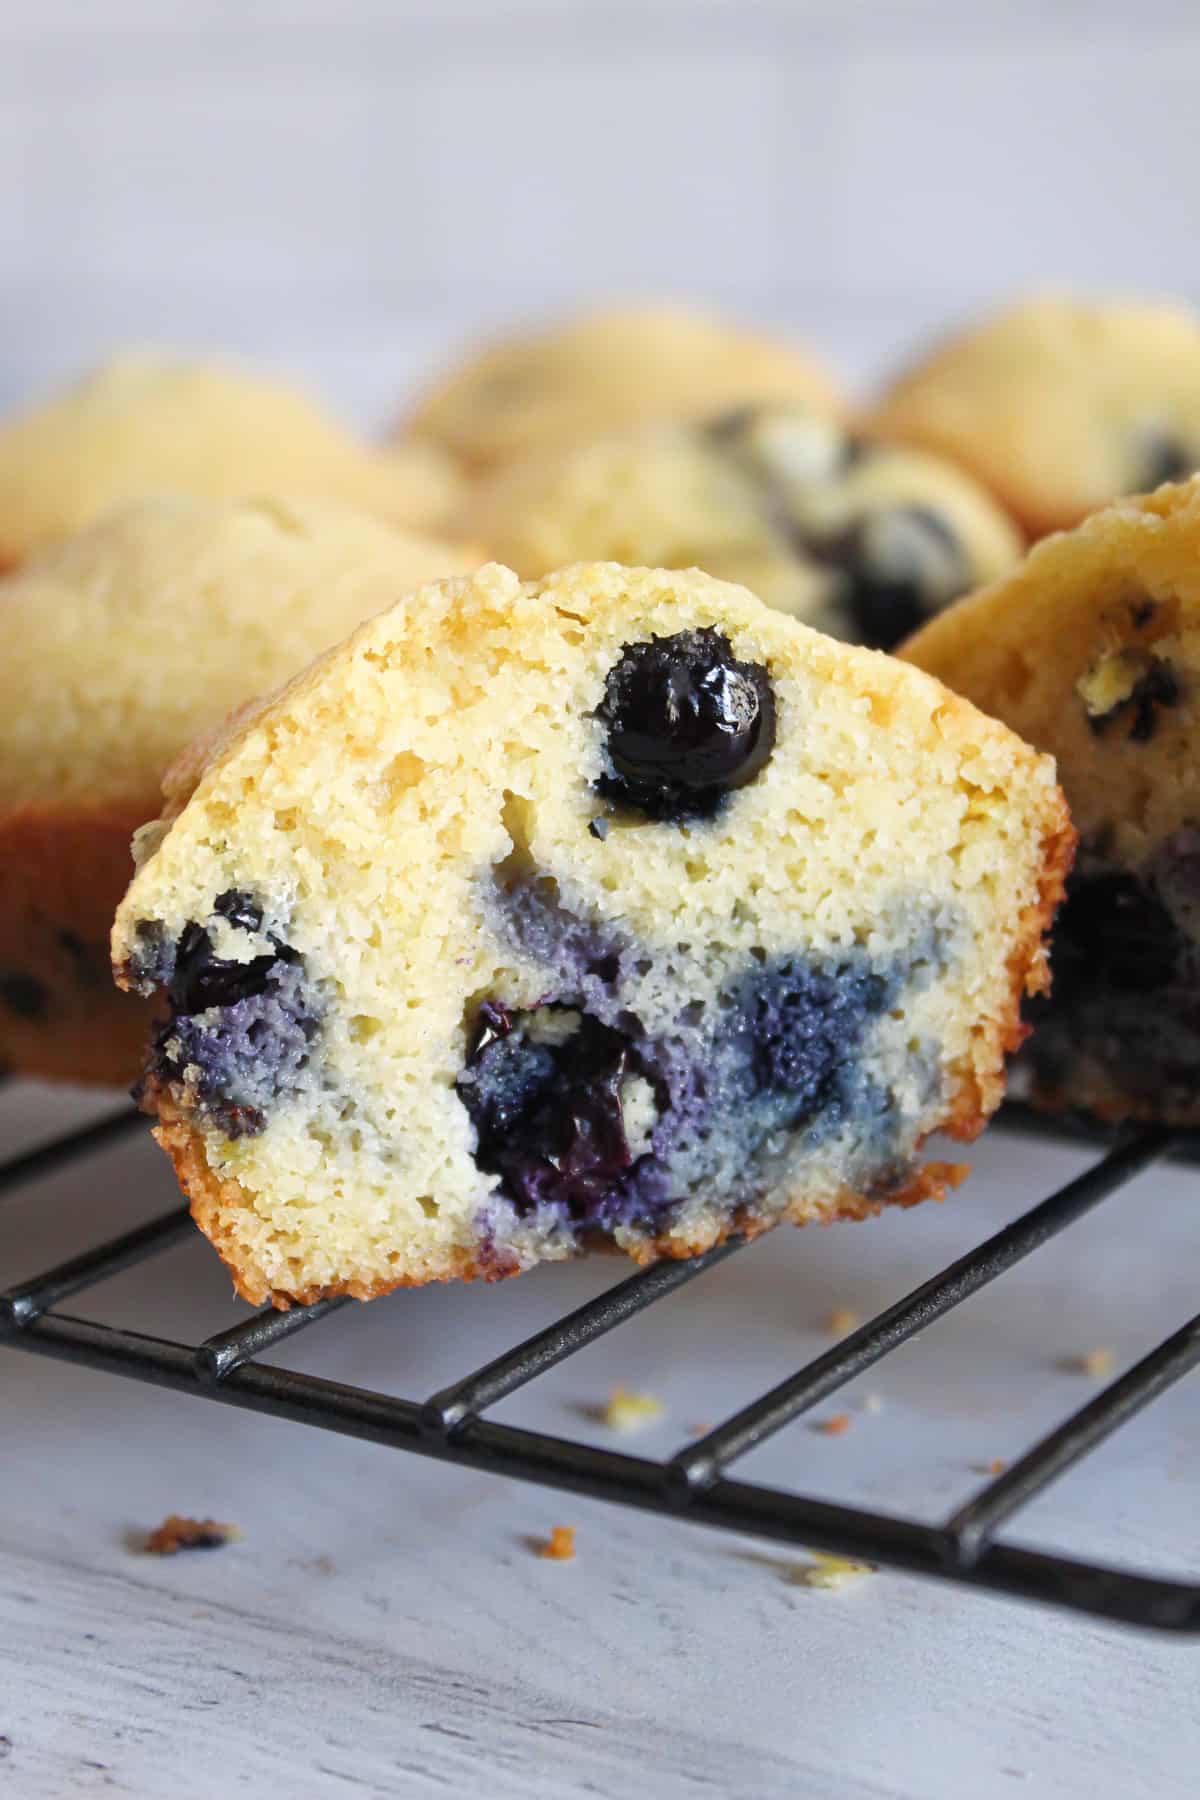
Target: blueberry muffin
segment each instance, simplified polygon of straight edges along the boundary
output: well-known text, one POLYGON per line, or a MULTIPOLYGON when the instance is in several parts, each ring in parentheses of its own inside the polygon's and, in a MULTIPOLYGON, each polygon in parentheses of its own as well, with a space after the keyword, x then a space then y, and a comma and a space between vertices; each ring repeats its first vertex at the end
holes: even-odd
POLYGON ((115 908, 132 874, 130 834, 159 808, 162 772, 187 742, 245 699, 274 686, 365 618, 426 579, 473 566, 469 553, 331 505, 180 500, 144 502, 47 551, 0 583, 5 646, 0 673, 0 1066, 30 1074, 126 1084, 137 1077, 147 1026, 145 1008, 114 991, 109 971, 108 940, 115 908))
POLYGON ((1078 1106, 1110 1119, 1133 1117, 1200 1125, 1200 580, 1200 478, 1099 512, 1074 531, 1039 544, 1017 573, 950 610, 915 637, 903 653, 1054 757, 1080 834, 1080 855, 1053 937, 1053 994, 1034 1009, 1036 1028, 1025 1057, 1036 1100, 1049 1107, 1078 1106))
POLYGON ((1200 465, 1200 319, 1182 306, 1129 302, 1089 303, 1053 296, 1026 301, 952 338, 899 377, 886 392, 873 417, 873 428, 883 435, 957 460, 1005 504, 1032 538, 1073 525, 1110 500, 1182 479, 1200 465))
POLYGON ((967 475, 938 458, 867 442, 804 409, 744 407, 704 424, 667 426, 522 458, 479 482, 463 516, 469 535, 528 579, 578 560, 616 560, 634 565, 698 568, 749 587, 768 604, 844 639, 888 650, 925 619, 968 590, 1007 571, 1020 558, 1021 542, 1007 517, 967 475))
POLYGON ((405 436, 448 448, 467 469, 477 472, 528 452, 553 448, 649 423, 699 418, 752 402, 797 403, 828 417, 842 409, 832 379, 803 351, 715 318, 674 306, 599 312, 552 327, 501 340, 474 355, 425 395, 406 424, 405 436))
POLYGON ((16 565, 34 552, 87 526, 112 506, 158 494, 180 493, 205 498, 239 498, 268 492, 313 497, 355 506, 393 522, 437 528, 461 501, 462 481, 451 458, 429 445, 380 452, 356 440, 303 395, 286 387, 215 364, 144 354, 124 354, 25 414, 0 422, 0 569, 16 565))
POLYGON ((426 589, 364 627, 283 692, 173 771, 164 819, 140 838, 141 867, 116 917, 112 955, 121 984, 169 1003, 150 1050, 144 1095, 199 1220, 249 1300, 279 1304, 459 1276, 502 1276, 603 1241, 642 1261, 699 1252, 734 1231, 866 1213, 943 1190, 958 1166, 918 1166, 921 1141, 936 1128, 970 1138, 997 1103, 1023 991, 1043 981, 1042 938, 1073 840, 1051 763, 936 683, 893 660, 825 639, 710 577, 604 565, 578 566, 527 586, 500 566, 426 589))

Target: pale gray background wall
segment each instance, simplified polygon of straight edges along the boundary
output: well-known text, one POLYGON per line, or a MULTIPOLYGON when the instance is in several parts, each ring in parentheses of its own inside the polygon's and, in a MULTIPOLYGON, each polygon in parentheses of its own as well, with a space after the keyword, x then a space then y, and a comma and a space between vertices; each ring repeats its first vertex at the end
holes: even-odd
POLYGON ((805 331, 863 377, 922 332, 983 299, 1037 279, 1200 295, 1197 177, 1200 2, 1092 0, 692 0, 226 0, 0 0, 0 402, 10 402, 123 341, 227 346, 303 372, 365 422, 386 416, 398 391, 462 332, 606 292, 696 293, 805 331))

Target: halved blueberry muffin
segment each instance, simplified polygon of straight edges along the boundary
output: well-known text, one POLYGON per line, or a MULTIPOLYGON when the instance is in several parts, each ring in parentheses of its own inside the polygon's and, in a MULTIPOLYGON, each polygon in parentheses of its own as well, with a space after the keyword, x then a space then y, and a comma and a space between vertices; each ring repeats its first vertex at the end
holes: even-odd
POLYGON ((696 1253, 735 1231, 864 1213, 942 1191, 958 1169, 919 1163, 919 1145, 935 1129, 970 1138, 997 1104, 1023 993, 1044 980, 1043 936, 1074 841, 1050 762, 916 670, 820 636, 705 575, 581 565, 529 585, 499 566, 427 588, 369 624, 173 774, 164 820, 141 838, 142 865, 118 914, 112 948, 119 981, 146 994, 165 989, 171 1012, 152 1044, 144 1092, 197 1215, 248 1299, 280 1303, 456 1276, 500 1276, 607 1241, 640 1260, 696 1253))

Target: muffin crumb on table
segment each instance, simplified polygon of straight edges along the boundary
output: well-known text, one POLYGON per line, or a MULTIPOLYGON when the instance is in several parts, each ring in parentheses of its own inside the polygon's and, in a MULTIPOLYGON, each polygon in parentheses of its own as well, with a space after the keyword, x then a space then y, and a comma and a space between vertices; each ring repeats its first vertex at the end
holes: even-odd
POLYGON ((811 1561, 795 1566, 792 1578, 794 1584, 814 1589, 836 1591, 849 1587, 864 1577, 877 1572, 874 1565, 842 1556, 810 1549, 807 1553, 811 1561))
POLYGON ((241 1539, 244 1535, 237 1526, 208 1519, 200 1520, 172 1513, 146 1537, 143 1548, 146 1553, 158 1555, 172 1555, 181 1551, 218 1549, 241 1539))
POLYGON ((576 1528, 570 1526, 558 1525, 553 1527, 548 1538, 540 1544, 538 1554, 543 1559, 559 1561, 573 1560, 576 1554, 575 1543, 576 1528))

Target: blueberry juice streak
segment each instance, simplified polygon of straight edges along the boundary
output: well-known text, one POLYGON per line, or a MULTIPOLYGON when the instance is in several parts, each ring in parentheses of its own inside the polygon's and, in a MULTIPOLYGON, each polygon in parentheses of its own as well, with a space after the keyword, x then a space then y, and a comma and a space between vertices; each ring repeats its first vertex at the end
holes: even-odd
MULTIPOLYGON (((300 956, 272 931, 264 935, 270 949, 242 960, 217 956, 210 931, 193 920, 171 945, 151 921, 138 930, 144 950, 133 972, 143 990, 165 987, 171 1014, 152 1036, 145 1083, 168 1091, 183 1109, 205 1118, 229 1139, 258 1134, 266 1127, 271 1110, 300 1087, 320 1025, 320 1010, 300 956)), ((214 915, 235 929, 263 937, 263 910, 245 892, 230 889, 214 902, 214 915)))

